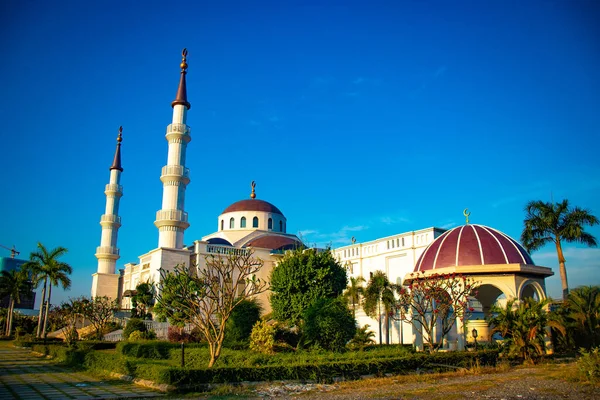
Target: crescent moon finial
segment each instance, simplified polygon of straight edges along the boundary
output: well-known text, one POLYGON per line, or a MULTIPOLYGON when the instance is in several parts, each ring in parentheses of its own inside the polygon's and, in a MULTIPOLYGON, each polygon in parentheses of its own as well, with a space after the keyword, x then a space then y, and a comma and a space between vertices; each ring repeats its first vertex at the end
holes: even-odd
POLYGON ((471 214, 472 213, 468 212, 468 208, 465 208, 463 212, 463 214, 466 218, 466 224, 469 224, 469 217, 471 214))
POLYGON ((255 189, 256 185, 255 181, 252 181, 251 184, 252 191, 250 196, 253 200, 254 199, 256 198, 255 189))

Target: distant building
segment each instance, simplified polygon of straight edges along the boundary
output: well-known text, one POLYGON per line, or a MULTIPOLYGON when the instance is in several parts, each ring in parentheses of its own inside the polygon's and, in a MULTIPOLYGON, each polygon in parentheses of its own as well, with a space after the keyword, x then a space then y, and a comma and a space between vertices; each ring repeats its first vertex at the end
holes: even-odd
MULTIPOLYGON (((28 260, 24 260, 15 258, 0 257, 0 271, 7 271, 18 270, 28 260)), ((35 298, 36 294, 32 286, 31 290, 21 296, 21 302, 15 304, 15 309, 28 309, 33 310, 35 303, 35 298)), ((0 307, 4 308, 8 308, 9 304, 9 297, 7 296, 0 300, 0 307)))

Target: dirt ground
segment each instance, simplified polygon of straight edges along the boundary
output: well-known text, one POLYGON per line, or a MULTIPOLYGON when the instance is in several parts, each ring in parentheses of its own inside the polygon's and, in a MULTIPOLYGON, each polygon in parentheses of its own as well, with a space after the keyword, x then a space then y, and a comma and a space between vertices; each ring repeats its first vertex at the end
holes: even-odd
POLYGON ((466 399, 522 400, 541 399, 547 400, 570 399, 585 400, 600 399, 600 385, 580 384, 573 378, 575 369, 574 364, 564 364, 556 363, 529 367, 520 367, 498 372, 489 370, 472 372, 437 374, 428 374, 365 379, 358 381, 344 382, 328 385, 289 383, 273 383, 243 388, 224 387, 209 396, 187 396, 206 399, 249 398, 282 398, 349 399, 412 399, 443 400, 466 399))

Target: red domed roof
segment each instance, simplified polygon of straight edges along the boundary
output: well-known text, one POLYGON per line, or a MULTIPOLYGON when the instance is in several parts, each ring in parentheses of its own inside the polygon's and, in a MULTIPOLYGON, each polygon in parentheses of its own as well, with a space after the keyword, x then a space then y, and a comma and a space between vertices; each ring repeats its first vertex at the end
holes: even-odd
POLYGON ((294 238, 275 235, 267 235, 254 239, 247 243, 244 247, 255 247, 271 249, 279 249, 283 247, 290 248, 298 247, 302 245, 300 241, 294 238))
POLYGON ((415 272, 451 267, 493 264, 519 264, 534 265, 533 261, 524 248, 516 241, 505 234, 492 228, 480 225, 469 224, 451 229, 434 240, 425 250, 415 265, 415 272))
POLYGON ((227 207, 222 213, 223 214, 231 212, 244 211, 256 211, 274 213, 279 214, 283 216, 283 213, 275 206, 265 201, 256 199, 246 199, 234 203, 227 207))

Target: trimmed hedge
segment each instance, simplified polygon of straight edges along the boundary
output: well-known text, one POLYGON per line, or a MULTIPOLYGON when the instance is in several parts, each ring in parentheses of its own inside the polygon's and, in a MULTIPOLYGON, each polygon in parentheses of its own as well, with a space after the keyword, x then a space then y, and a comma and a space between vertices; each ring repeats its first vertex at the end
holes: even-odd
POLYGON ((65 346, 66 345, 52 344, 34 344, 31 348, 32 351, 40 353, 47 356, 50 356, 59 362, 66 365, 76 367, 80 367, 84 364, 85 351, 80 350, 65 346))
POLYGON ((469 368, 474 365, 495 365, 498 358, 498 351, 483 351, 481 352, 457 352, 426 354, 420 353, 393 359, 385 359, 355 360, 343 362, 334 362, 311 365, 277 365, 258 367, 234 367, 203 369, 191 369, 162 366, 146 366, 138 369, 138 376, 155 381, 156 383, 190 387, 206 385, 212 383, 229 383, 249 381, 298 380, 304 381, 309 380, 319 382, 330 382, 339 377, 349 380, 357 379, 364 375, 407 374, 420 369, 431 371, 441 371, 459 367, 469 368))
POLYGON ((110 353, 90 352, 85 355, 85 367, 92 370, 111 371, 153 381, 158 384, 166 384, 186 389, 193 388, 205 389, 207 385, 215 383, 231 383, 251 381, 298 380, 303 381, 330 382, 337 378, 342 378, 348 380, 357 379, 364 375, 407 374, 420 370, 433 371, 442 371, 458 367, 469 368, 475 365, 495 365, 498 359, 498 351, 487 350, 478 352, 454 352, 429 354, 421 353, 405 355, 394 358, 350 359, 341 361, 296 365, 288 363, 260 366, 223 367, 190 369, 177 367, 161 361, 130 360, 118 353, 110 353))
MULTIPOLYGON (((123 355, 137 358, 166 360, 170 358, 170 350, 180 348, 181 344, 162 341, 152 341, 130 342, 119 342, 116 346, 117 352, 123 355)), ((206 347, 206 344, 186 344, 185 349, 206 347)))
POLYGON ((31 348, 32 346, 37 345, 59 344, 64 343, 62 339, 54 338, 47 338, 46 340, 40 339, 33 340, 25 339, 18 339, 13 342, 14 346, 19 347, 31 348))

